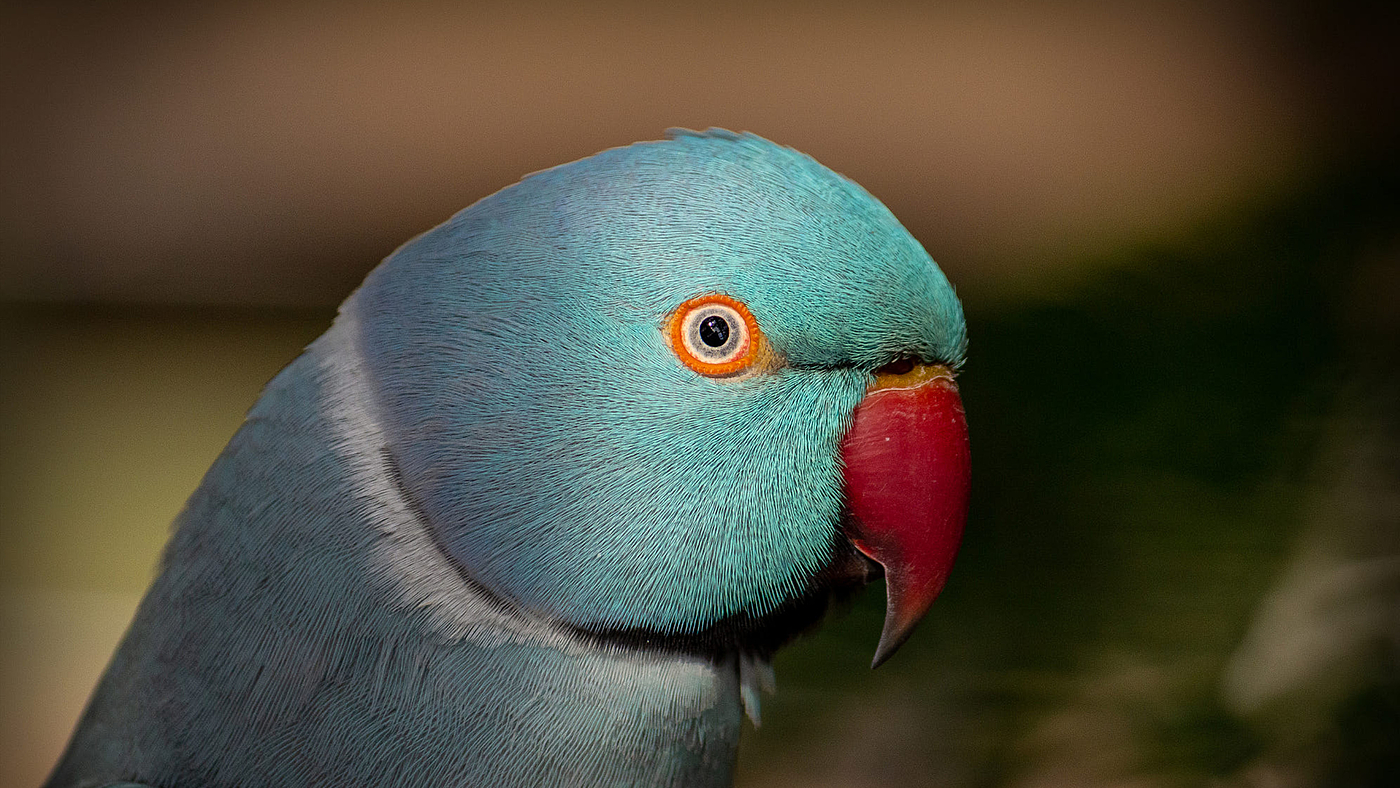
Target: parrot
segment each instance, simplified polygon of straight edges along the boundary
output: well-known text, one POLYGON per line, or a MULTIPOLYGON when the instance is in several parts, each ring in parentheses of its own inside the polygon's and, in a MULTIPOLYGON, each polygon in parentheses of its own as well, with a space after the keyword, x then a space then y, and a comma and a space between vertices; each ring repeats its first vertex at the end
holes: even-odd
POLYGON ((679 130, 528 175, 397 248, 341 305, 331 327, 271 380, 177 517, 156 576, 90 699, 47 786, 700 786, 732 786, 744 716, 759 722, 759 695, 773 690, 772 656, 866 584, 884 578, 887 612, 873 663, 882 663, 905 641, 945 584, 967 520, 970 462, 966 417, 955 378, 967 355, 964 310, 945 274, 892 213, 866 190, 803 153, 748 132, 679 130))

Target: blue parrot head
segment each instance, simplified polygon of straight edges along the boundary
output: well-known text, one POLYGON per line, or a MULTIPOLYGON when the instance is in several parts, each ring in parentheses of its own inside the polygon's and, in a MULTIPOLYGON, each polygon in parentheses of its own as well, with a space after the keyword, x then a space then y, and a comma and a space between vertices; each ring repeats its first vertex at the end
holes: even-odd
POLYGON ((499 598, 581 631, 685 639, 749 632, 832 584, 862 544, 851 537, 842 445, 878 371, 910 362, 956 368, 964 358, 965 330, 960 304, 938 266, 886 208, 863 189, 802 154, 752 135, 713 130, 623 147, 528 176, 403 246, 370 275, 357 297, 364 352, 400 482, 462 573, 499 598))

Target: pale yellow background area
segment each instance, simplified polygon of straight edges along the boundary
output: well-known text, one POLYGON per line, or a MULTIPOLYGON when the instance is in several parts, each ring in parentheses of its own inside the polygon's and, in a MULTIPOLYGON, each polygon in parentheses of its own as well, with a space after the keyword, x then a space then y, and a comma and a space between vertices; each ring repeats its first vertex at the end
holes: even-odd
POLYGON ((263 385, 330 321, 330 315, 220 317, 195 310, 134 316, 79 310, 52 313, 9 307, 0 319, 4 365, 0 372, 0 468, 0 562, 0 783, 21 786, 38 784, 55 762, 85 702, 152 576, 172 519, 243 418, 263 385))

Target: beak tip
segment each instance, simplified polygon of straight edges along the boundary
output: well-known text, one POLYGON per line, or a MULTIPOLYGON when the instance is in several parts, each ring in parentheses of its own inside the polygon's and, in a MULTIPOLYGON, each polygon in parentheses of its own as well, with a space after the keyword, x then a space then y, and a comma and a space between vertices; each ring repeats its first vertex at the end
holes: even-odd
POLYGON ((929 582, 911 584, 903 572, 887 573, 887 608, 884 624, 871 666, 873 670, 884 663, 906 643, 943 587, 943 578, 939 577, 929 582))
POLYGON ((887 615, 884 627, 873 658, 871 666, 872 670, 885 663, 908 640, 921 616, 900 615, 892 609, 887 615))
POLYGON ((871 663, 871 670, 877 669, 889 659, 897 649, 897 647, 886 647, 883 640, 878 647, 871 663))

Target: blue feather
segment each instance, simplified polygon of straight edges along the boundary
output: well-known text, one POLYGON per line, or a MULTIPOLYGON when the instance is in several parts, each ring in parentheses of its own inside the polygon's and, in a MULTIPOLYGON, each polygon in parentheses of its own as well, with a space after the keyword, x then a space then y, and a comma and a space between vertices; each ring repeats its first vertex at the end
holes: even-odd
POLYGON ((842 553, 839 443, 876 367, 902 355, 960 364, 966 343, 960 305, 936 264, 881 204, 856 185, 799 153, 751 135, 712 130, 617 149, 535 174, 472 206, 393 253, 343 306, 334 326, 273 381, 182 512, 156 579, 48 785, 57 787, 133 780, 164 786, 358 784, 419 785, 728 785, 744 707, 757 719, 757 689, 772 683, 766 659, 800 605, 811 598, 842 553), (665 318, 685 300, 713 291, 747 303, 781 363, 764 373, 722 381, 701 376, 681 363, 662 336, 665 318))
POLYGON ((365 341, 402 468, 448 550, 482 583, 538 611, 590 628, 696 632, 732 614, 769 614, 828 559, 842 501, 836 445, 867 385, 869 370, 906 353, 958 363, 965 343, 960 309, 946 280, 919 244, 864 190, 805 156, 754 136, 710 133, 620 148, 537 174, 464 211, 399 251, 369 277, 357 298, 368 312, 365 341), (727 293, 747 304, 787 366, 773 375, 727 384, 696 376, 668 351, 659 324, 681 302, 707 292, 727 293))

